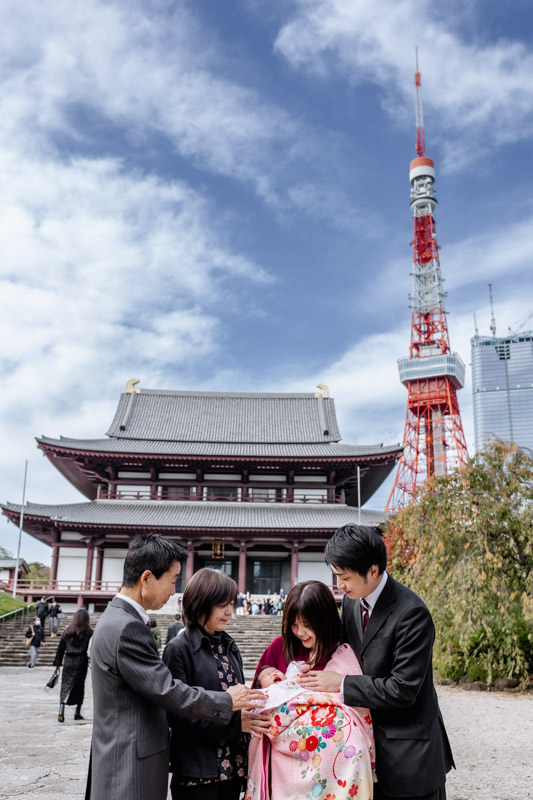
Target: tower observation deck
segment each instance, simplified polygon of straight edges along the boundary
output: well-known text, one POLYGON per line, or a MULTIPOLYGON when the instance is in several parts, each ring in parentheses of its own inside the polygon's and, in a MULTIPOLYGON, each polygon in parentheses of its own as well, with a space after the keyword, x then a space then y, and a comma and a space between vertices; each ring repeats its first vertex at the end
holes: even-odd
POLYGON ((416 98, 416 157, 410 164, 410 203, 414 221, 412 288, 409 298, 411 310, 411 334, 409 356, 398 360, 400 379, 409 392, 403 442, 404 452, 398 467, 394 484, 386 509, 393 510, 408 505, 416 489, 433 475, 444 475, 465 463, 468 456, 457 400, 457 390, 463 387, 466 366, 458 354, 451 352, 444 302, 446 295, 443 288, 434 215, 437 203, 434 187, 435 177, 434 161, 426 155, 421 93, 421 82, 417 64, 415 76, 416 98))

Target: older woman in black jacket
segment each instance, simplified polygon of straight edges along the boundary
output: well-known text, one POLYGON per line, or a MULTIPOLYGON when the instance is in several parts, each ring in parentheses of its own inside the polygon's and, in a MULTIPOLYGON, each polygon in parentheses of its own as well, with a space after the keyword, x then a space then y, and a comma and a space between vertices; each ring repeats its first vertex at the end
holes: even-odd
MULTIPOLYGON (((229 686, 244 682, 242 660, 236 643, 224 630, 232 615, 238 592, 236 583, 224 573, 211 569, 201 569, 191 579, 184 592, 182 606, 185 630, 169 642, 163 653, 163 659, 174 676, 191 685, 213 690, 226 690, 229 686)), ((237 800, 246 780, 247 764, 248 734, 261 735, 269 728, 268 719, 260 714, 238 710, 226 726, 207 722, 169 715, 169 722, 172 729, 171 756, 172 781, 171 786, 173 800, 237 800)))

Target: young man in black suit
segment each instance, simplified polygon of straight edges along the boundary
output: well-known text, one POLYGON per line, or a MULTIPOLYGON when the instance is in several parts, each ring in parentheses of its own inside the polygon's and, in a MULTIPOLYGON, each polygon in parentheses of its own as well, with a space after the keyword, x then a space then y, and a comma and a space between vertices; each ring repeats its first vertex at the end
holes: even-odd
POLYGON ((433 621, 427 608, 416 594, 386 573, 387 553, 379 529, 347 525, 337 531, 326 546, 325 557, 337 578, 337 584, 344 592, 342 615, 344 640, 352 646, 360 662, 363 676, 342 675, 329 671, 309 671, 301 682, 311 688, 327 691, 342 691, 346 704, 371 708, 376 746, 377 781, 373 800, 387 800, 391 798, 409 798, 419 800, 445 800, 445 775, 454 764, 450 746, 440 712, 433 682, 432 649, 435 634, 433 621))

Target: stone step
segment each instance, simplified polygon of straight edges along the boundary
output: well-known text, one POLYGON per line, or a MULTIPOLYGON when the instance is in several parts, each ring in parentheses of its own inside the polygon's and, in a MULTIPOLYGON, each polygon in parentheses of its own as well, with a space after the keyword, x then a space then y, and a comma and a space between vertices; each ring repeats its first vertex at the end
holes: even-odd
MULTIPOLYGON (((234 616, 228 623, 227 631, 236 641, 241 653, 245 670, 254 670, 261 655, 273 638, 280 635, 282 618, 278 616, 256 615, 234 616)), ((10 622, 4 624, 0 632, 0 666, 24 666, 28 660, 28 652, 24 644, 25 640, 24 633, 31 621, 31 615, 26 621, 10 622)), ((51 638, 48 632, 48 622, 46 626, 46 637, 45 644, 39 648, 38 665, 43 666, 52 666, 56 651, 62 632, 71 621, 73 615, 69 614, 60 621, 58 638, 51 638)), ((166 638, 166 629, 174 620, 173 615, 155 615, 162 633, 163 643, 166 638)), ((100 614, 92 614, 90 623, 96 625, 100 614)))

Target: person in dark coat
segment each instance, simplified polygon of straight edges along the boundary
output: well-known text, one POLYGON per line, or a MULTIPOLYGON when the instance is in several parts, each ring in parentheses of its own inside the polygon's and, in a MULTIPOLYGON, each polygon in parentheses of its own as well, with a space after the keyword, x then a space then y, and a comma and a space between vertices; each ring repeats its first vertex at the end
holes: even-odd
POLYGON ((45 634, 44 627, 41 623, 40 617, 36 616, 31 626, 27 628, 25 635, 27 639, 31 638, 29 649, 29 655, 30 659, 27 665, 29 669, 35 666, 38 657, 40 646, 44 646, 45 638, 45 634))
POLYGON ((149 622, 149 626, 151 630, 158 652, 161 648, 161 631, 157 624, 157 619, 151 618, 149 622))
POLYGON ((396 798, 415 800, 446 800, 445 775, 455 764, 439 707, 433 680, 432 653, 435 630, 430 612, 418 596, 386 573, 387 551, 379 529, 351 524, 339 529, 328 542, 324 556, 337 578, 337 585, 344 593, 342 608, 343 638, 352 646, 362 667, 363 675, 342 675, 332 671, 310 672, 298 681, 308 689, 330 692, 342 691, 347 705, 369 707, 372 714, 376 748, 377 783, 374 788, 374 800, 389 800, 396 798))
POLYGON ((58 722, 64 722, 65 705, 76 705, 74 720, 84 719, 81 713, 81 707, 83 702, 85 681, 89 663, 88 650, 93 631, 89 624, 89 614, 85 608, 81 608, 74 615, 72 622, 65 630, 58 645, 54 661, 54 666, 59 667, 63 666, 60 694, 60 705, 58 717, 58 722))
MULTIPOLYGON (((198 571, 189 582, 183 595, 182 608, 186 631, 171 640, 164 650, 163 659, 174 677, 190 685, 222 692, 233 685, 244 682, 242 659, 236 643, 225 631, 226 624, 232 616, 238 592, 236 583, 228 576, 217 570, 205 568, 198 571)), ((247 765, 248 734, 261 736, 269 727, 268 716, 248 711, 235 711, 228 722, 223 725, 168 714, 172 733, 171 742, 172 800, 237 800, 246 781, 247 765)))
POLYGON ((170 625, 167 630, 167 635, 165 645, 167 645, 173 638, 179 634, 179 633, 184 627, 182 623, 182 615, 178 612, 175 616, 175 622, 170 625))
POLYGON ((57 635, 59 628, 59 614, 62 613, 61 607, 59 603, 53 597, 49 606, 50 637, 54 639, 57 635))
POLYGON ((50 611, 50 607, 47 598, 43 598, 37 603, 35 612, 36 616, 40 618, 40 623, 44 630, 45 619, 49 615, 50 611))

